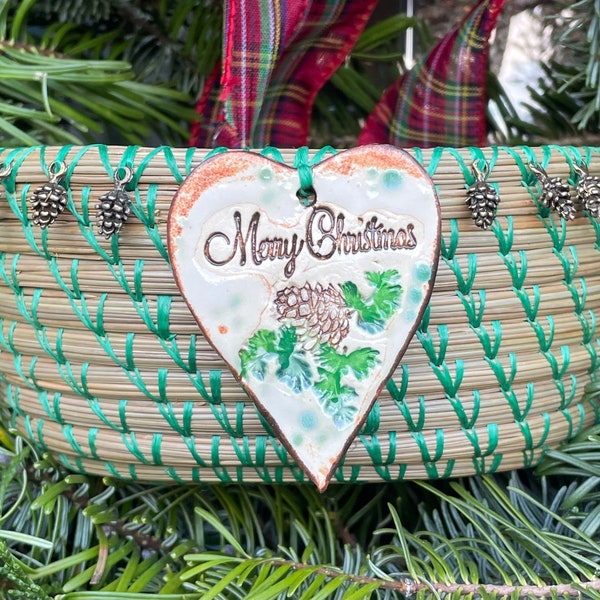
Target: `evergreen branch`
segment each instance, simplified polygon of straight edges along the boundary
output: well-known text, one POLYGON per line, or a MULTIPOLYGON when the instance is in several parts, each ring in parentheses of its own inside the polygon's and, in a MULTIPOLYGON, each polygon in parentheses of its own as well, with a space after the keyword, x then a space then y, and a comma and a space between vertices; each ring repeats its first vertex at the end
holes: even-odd
MULTIPOLYGON (((253 572, 264 568, 273 569, 268 576, 269 584, 272 588, 267 592, 263 580, 267 575, 263 572, 259 585, 247 587, 244 591, 248 599, 253 598, 260 593, 261 600, 273 600, 280 597, 285 591, 289 597, 290 592, 298 591, 297 579, 283 578, 288 572, 299 573, 305 578, 301 582, 306 583, 308 577, 323 576, 326 581, 335 582, 338 587, 349 584, 357 584, 362 587, 358 596, 355 589, 345 590, 345 595, 339 596, 340 599, 347 598, 349 590, 355 598, 369 598, 371 593, 378 589, 394 591, 404 596, 411 596, 425 592, 473 597, 527 597, 540 598, 561 596, 580 597, 583 591, 600 591, 600 580, 584 581, 569 583, 538 585, 525 585, 470 583, 452 583, 424 582, 405 577, 393 580, 344 572, 340 569, 332 566, 317 566, 292 560, 277 558, 258 559, 249 557, 242 562, 216 553, 186 555, 186 560, 197 565, 193 569, 194 574, 202 574, 206 571, 223 565, 228 562, 235 562, 239 568, 227 579, 236 580, 243 573, 245 580, 249 579, 253 572)), ((214 586, 201 586, 203 597, 207 599, 215 597, 226 587, 221 580, 214 586)), ((334 590, 337 586, 331 586, 330 591, 334 590)))

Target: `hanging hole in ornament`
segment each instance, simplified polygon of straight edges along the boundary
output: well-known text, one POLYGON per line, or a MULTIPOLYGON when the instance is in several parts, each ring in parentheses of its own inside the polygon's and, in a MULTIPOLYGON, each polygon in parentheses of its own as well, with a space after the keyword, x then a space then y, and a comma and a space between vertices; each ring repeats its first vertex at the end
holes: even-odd
POLYGON ((305 207, 311 207, 316 203, 317 199, 317 194, 315 189, 311 186, 306 188, 300 187, 296 193, 296 196, 301 204, 305 207))

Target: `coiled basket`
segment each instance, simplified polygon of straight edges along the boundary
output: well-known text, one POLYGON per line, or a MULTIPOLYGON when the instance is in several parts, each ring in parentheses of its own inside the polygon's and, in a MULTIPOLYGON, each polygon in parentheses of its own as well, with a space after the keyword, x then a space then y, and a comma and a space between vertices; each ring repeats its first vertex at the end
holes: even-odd
MULTIPOLYGON (((171 200, 182 181, 210 152, 202 149, 93 146, 3 149, 0 160, 4 165, 0 203, 0 402, 5 419, 41 451, 47 451, 70 470, 144 481, 286 482, 307 480, 202 334, 173 280, 166 248, 166 221, 171 200), (132 175, 125 188, 131 200, 131 215, 119 233, 107 239, 96 232, 96 203, 116 186, 125 171, 132 175), (55 164, 65 166, 61 184, 67 192, 66 210, 49 227, 40 228, 31 217, 31 196, 54 176, 55 164)), ((600 420, 594 382, 598 371, 600 296, 600 223, 583 199, 593 194, 600 170, 600 148, 546 147, 410 150, 436 183, 442 212, 441 256, 429 307, 401 362, 342 461, 333 481, 339 482, 439 478, 533 466, 545 452, 600 420), (468 189, 482 171, 500 199, 495 220, 487 230, 477 227, 465 201, 468 189), (546 192, 560 181, 569 186, 576 217, 569 221, 548 206, 546 192), (548 174, 545 181, 535 176, 539 166, 548 174), (584 183, 581 166, 590 172, 584 183)), ((294 151, 267 149, 268 157, 294 165, 294 151)))

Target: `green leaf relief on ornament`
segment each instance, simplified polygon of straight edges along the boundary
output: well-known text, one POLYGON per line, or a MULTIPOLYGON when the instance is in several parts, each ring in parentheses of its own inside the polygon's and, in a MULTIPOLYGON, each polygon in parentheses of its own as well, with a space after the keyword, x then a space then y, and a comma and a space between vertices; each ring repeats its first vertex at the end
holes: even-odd
POLYGON ((329 344, 321 344, 318 351, 318 365, 317 370, 319 378, 314 385, 314 390, 317 395, 325 413, 331 417, 336 427, 342 429, 353 421, 357 411, 353 403, 357 396, 355 389, 342 383, 342 377, 351 374, 359 381, 365 379, 378 362, 377 357, 380 351, 370 348, 361 348, 347 354, 339 353, 329 344))
POLYGON ((305 357, 305 351, 297 348, 298 341, 295 327, 285 327, 280 330, 280 336, 276 351, 278 362, 278 368, 276 374, 279 379, 288 385, 294 392, 298 393, 310 386, 312 379, 311 367, 305 357))
POLYGON ((400 283, 400 276, 397 270, 388 270, 381 272, 366 272, 365 276, 369 284, 374 290, 368 298, 363 297, 355 283, 348 281, 340 286, 345 304, 356 311, 358 325, 370 333, 375 333, 383 330, 387 322, 396 312, 400 306, 402 290, 400 283))
POLYGON ((268 363, 277 351, 277 336, 275 332, 270 330, 262 329, 253 334, 249 339, 247 343, 247 347, 240 350, 239 354, 241 362, 241 376, 244 378, 251 374, 258 380, 263 380, 268 368, 268 363))

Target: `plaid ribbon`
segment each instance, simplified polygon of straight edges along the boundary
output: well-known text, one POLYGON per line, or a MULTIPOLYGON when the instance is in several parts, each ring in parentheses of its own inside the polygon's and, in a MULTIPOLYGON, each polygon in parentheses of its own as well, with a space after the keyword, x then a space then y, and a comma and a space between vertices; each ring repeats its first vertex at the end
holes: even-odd
POLYGON ((423 147, 484 145, 486 141, 486 82, 489 44, 489 38, 505 0, 480 0, 455 29, 445 36, 423 60, 388 89, 369 117, 358 139, 359 144, 376 143, 389 143, 399 146, 419 146, 423 147))
POLYGON ((245 147, 273 145, 283 147, 303 146, 308 142, 310 115, 316 94, 344 60, 362 31, 378 0, 232 0, 225 4, 223 61, 215 68, 195 109, 200 117, 191 130, 191 145, 209 147, 220 145, 231 147, 245 147))

